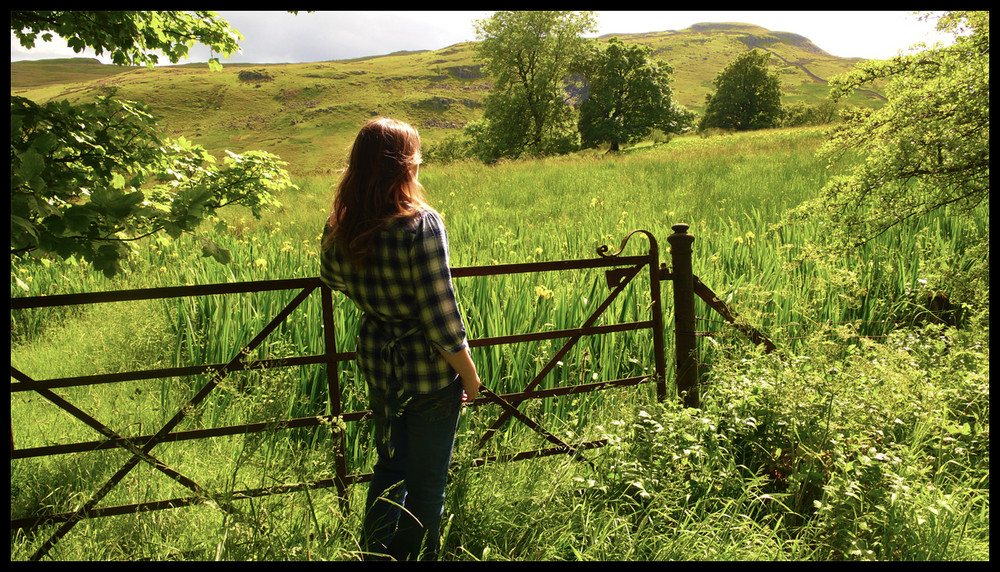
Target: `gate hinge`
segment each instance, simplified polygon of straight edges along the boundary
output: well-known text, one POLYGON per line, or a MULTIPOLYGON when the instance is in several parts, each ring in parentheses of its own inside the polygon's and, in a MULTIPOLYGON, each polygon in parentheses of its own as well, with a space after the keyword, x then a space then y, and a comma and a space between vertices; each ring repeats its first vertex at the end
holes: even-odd
POLYGON ((665 263, 661 263, 659 271, 659 280, 672 280, 673 276, 669 269, 667 268, 665 263))

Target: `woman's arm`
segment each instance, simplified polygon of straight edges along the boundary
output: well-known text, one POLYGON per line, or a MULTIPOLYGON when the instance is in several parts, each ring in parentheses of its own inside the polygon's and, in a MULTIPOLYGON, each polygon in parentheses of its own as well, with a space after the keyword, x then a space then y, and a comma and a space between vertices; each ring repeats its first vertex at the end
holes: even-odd
POLYGON ((459 373, 462 385, 467 397, 468 402, 474 400, 478 394, 481 382, 474 364, 471 358, 470 350, 466 349, 453 353, 449 353, 439 347, 438 350, 455 371, 459 373))

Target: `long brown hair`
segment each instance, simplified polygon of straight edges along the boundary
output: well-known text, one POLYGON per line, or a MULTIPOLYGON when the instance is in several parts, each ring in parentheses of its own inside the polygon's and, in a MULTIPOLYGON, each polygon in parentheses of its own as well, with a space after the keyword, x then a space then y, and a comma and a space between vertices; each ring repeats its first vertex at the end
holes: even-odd
POLYGON ((411 216, 425 206, 424 191, 417 179, 417 168, 421 161, 420 140, 417 131, 407 123, 386 117, 379 117, 368 121, 359 132, 353 145, 348 164, 338 185, 332 211, 327 221, 327 233, 323 241, 323 248, 329 248, 336 242, 354 265, 361 267, 371 251, 374 237, 387 222, 397 218, 411 216))

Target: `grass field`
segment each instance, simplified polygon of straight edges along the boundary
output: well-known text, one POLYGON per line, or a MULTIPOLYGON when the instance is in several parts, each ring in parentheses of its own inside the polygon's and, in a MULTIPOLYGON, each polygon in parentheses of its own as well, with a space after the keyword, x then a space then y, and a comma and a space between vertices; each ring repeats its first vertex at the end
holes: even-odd
MULTIPOLYGON (((989 349, 988 282, 957 281, 955 272, 975 267, 989 223, 988 209, 967 224, 943 213, 885 236, 847 257, 827 257, 812 246, 823 241, 819 224, 782 223, 785 211, 814 196, 831 172, 813 153, 824 137, 820 129, 795 129, 703 138, 685 137, 615 155, 592 154, 488 166, 472 163, 428 166, 419 173, 432 205, 445 216, 453 267, 593 257, 600 244, 614 248, 631 229, 647 229, 658 239, 664 262, 672 223, 688 222, 694 235, 694 272, 750 324, 775 340, 780 350, 767 356, 699 303, 702 409, 684 409, 673 399, 657 404, 651 386, 525 405, 551 430, 569 441, 607 437, 610 446, 585 453, 592 465, 560 457, 455 470, 447 503, 442 558, 457 560, 841 560, 989 560, 989 349), (963 319, 939 312, 928 302, 943 292, 963 319)), ((98 305, 82 310, 11 311, 11 364, 35 379, 224 361, 286 302, 289 294, 262 293, 242 296, 98 305)), ((358 559, 359 510, 341 514, 333 489, 239 501, 237 514, 212 505, 82 521, 48 554, 55 560, 358 559)), ((111 282, 76 264, 44 261, 11 267, 11 297, 317 275, 319 237, 336 177, 312 176, 281 198, 283 207, 259 220, 235 209, 205 232, 234 252, 231 266, 201 258, 193 240, 152 239, 140 246, 129 276, 111 282)), ((157 447, 154 454, 223 498, 226 491, 332 477, 331 429, 307 433, 274 432, 157 447)), ((607 291, 600 273, 557 273, 455 280, 471 338, 577 326, 607 291)), ((184 428, 324 413, 323 368, 306 366, 236 376, 254 390, 242 393, 227 385, 186 420, 184 428)), ((11 461, 11 518, 75 508, 128 457, 116 451, 11 461)), ((205 380, 172 379, 69 389, 60 394, 126 435, 150 433, 205 380)), ((580 342, 547 384, 643 375, 652 367, 652 341, 646 333, 620 333, 580 342)), ((40 397, 20 392, 11 399, 12 434, 18 448, 96 438, 40 397)), ((498 392, 515 391, 554 352, 553 343, 537 342, 475 351, 484 381, 498 392)), ((288 320, 260 351, 267 356, 322 352, 318 296, 288 320)), ((186 490, 151 469, 139 466, 102 504, 113 505, 186 495, 186 490)), ((460 463, 473 457, 477 433, 497 416, 489 407, 464 411, 456 456, 460 463)), ((619 320, 643 319, 649 312, 640 277, 638 287, 614 304, 609 314, 619 320)), ((26 560, 53 530, 11 531, 11 560, 26 560)), ((358 317, 350 304, 336 295, 338 347, 352 348, 358 317)), ((497 450, 541 446, 537 435, 512 423, 498 436, 497 450)), ((364 423, 348 432, 350 466, 371 466, 364 423)), ((342 371, 345 408, 365 409, 357 371, 342 371)), ((351 506, 363 506, 364 485, 351 488, 351 506)), ((635 237, 626 253, 645 253, 643 239, 635 237)), ((665 286, 664 319, 673 318, 665 286)))

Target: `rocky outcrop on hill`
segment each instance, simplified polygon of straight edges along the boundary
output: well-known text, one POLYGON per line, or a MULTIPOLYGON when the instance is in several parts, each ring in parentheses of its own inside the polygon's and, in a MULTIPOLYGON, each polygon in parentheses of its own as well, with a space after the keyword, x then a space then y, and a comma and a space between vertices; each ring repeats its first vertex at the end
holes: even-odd
POLYGON ((245 82, 251 82, 272 81, 273 79, 267 72, 258 70, 240 70, 237 75, 238 79, 245 82))

